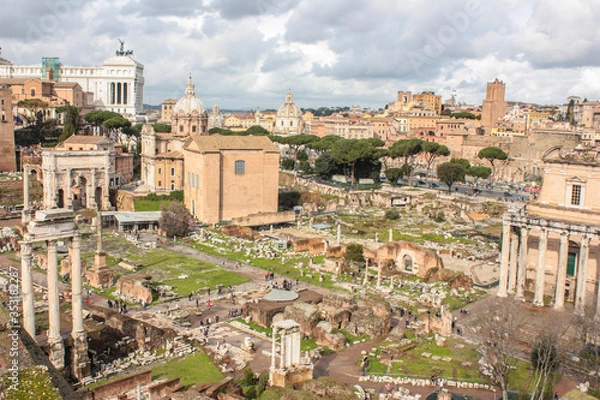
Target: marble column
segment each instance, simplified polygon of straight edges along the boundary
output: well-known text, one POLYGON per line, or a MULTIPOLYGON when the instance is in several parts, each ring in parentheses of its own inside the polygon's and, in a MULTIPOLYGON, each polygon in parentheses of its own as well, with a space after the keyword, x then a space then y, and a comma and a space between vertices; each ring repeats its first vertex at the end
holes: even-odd
POLYGON ((577 274, 577 280, 575 298, 575 310, 576 314, 582 315, 584 312, 585 306, 587 271, 587 265, 589 254, 589 237, 584 236, 581 241, 579 257, 578 269, 577 274))
POLYGON ((66 172, 66 179, 65 194, 65 198, 64 207, 72 209, 73 208, 72 197, 72 189, 71 185, 72 173, 72 169, 68 168, 66 172))
POLYGON ((499 297, 507 297, 508 275, 509 264, 510 248, 510 232, 511 228, 510 224, 505 221, 503 224, 502 241, 502 248, 500 268, 499 283, 499 287, 497 295, 499 297))
POLYGON ((511 232, 510 247, 509 271, 508 284, 508 292, 512 294, 515 292, 517 277, 518 252, 518 246, 519 242, 517 233, 511 232))
POLYGON ((96 188, 96 169, 92 168, 91 172, 90 187, 87 204, 86 207, 89 208, 97 209, 100 207, 99 206, 96 202, 95 196, 96 188))
POLYGON ((366 258, 365 261, 365 274, 363 284, 364 287, 368 282, 369 266, 369 258, 366 258))
POLYGON ((48 343, 50 347, 49 358, 53 365, 61 371, 64 367, 64 356, 65 358, 64 346, 60 331, 60 312, 59 289, 57 251, 57 240, 48 240, 48 253, 47 257, 48 267, 47 271, 49 323, 48 336, 48 343))
POLYGON ((285 332, 283 329, 280 333, 280 369, 285 369, 286 350, 285 347, 285 332))
POLYGON ((544 284, 546 264, 547 244, 547 230, 542 228, 539 234, 538 261, 536 269, 535 282, 535 289, 534 296, 533 305, 538 306, 543 306, 544 304, 543 298, 544 290, 544 284))
POLYGON ((378 261, 378 270, 377 281, 377 285, 378 287, 381 286, 381 281, 382 275, 381 277, 382 270, 381 265, 381 261, 378 261))
POLYGON ((564 307, 565 285, 567 268, 568 258, 569 238, 568 233, 564 232, 560 236, 559 254, 556 283, 555 295, 553 308, 556 310, 562 310, 564 307))
POLYGON ((23 180, 24 202, 24 207, 22 211, 22 221, 23 225, 27 224, 31 219, 32 210, 30 210, 30 205, 29 184, 30 166, 27 164, 23 166, 23 180))
POLYGON ((271 361, 271 369, 275 369, 276 367, 276 344, 277 340, 276 337, 277 331, 277 327, 273 325, 272 332, 272 342, 271 361))
POLYGON ((389 242, 392 242, 393 240, 393 230, 391 227, 389 230, 389 242))
POLYGON ((526 272, 527 264, 528 242, 529 231, 527 227, 521 227, 520 232, 520 244, 518 265, 517 272, 517 278, 516 293, 515 297, 518 299, 523 299, 524 295, 526 280, 527 270, 526 272))
POLYGON ((337 233, 336 240, 336 244, 339 245, 341 241, 341 226, 339 223, 337 226, 337 233))
POLYGON ((81 251, 80 246, 81 239, 79 234, 74 234, 72 241, 72 251, 71 255, 72 269, 71 273, 72 285, 72 324, 73 326, 71 335, 73 339, 73 360, 72 364, 73 372, 73 376, 80 381, 91 374, 88 352, 88 346, 86 333, 84 329, 83 318, 82 285, 81 251))
POLYGON ((32 244, 29 234, 25 234, 24 240, 20 242, 21 248, 20 252, 21 258, 21 278, 23 301, 23 324, 25 329, 34 340, 36 336, 35 323, 35 302, 32 275, 32 244))

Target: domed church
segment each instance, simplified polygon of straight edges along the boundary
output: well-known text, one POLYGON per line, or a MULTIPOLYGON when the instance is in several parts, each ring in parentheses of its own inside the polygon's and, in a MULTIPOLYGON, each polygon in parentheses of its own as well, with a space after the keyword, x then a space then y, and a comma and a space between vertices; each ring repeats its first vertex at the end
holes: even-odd
POLYGON ((298 134, 302 132, 302 110, 294 102, 294 96, 290 89, 287 93, 285 102, 278 110, 276 116, 276 121, 274 129, 274 134, 293 135, 298 134))
POLYGON ((161 193, 169 193, 175 190, 183 190, 184 168, 183 147, 187 138, 192 135, 208 135, 208 114, 202 102, 195 94, 195 87, 190 74, 184 96, 174 105, 171 119, 171 133, 155 132, 151 125, 144 125, 141 134, 142 147, 141 152, 141 171, 142 179, 149 190, 161 193))

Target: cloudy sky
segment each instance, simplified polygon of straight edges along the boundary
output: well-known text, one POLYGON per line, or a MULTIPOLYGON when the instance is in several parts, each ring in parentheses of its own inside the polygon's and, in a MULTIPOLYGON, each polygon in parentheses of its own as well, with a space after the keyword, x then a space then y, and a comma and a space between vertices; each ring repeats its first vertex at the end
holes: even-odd
POLYGON ((497 77, 506 81, 506 99, 546 104, 563 102, 571 94, 598 100, 600 94, 600 1, 577 0, 167 0, 20 0, 3 2, 0 14, 0 45, 3 57, 17 64, 38 64, 43 56, 57 56, 64 65, 99 65, 114 54, 120 37, 134 53, 134 58, 145 65, 145 103, 158 104, 165 98, 182 96, 188 74, 192 74, 198 94, 208 108, 217 103, 223 108, 276 108, 283 102, 287 89, 292 89, 297 104, 302 107, 358 105, 378 108, 395 99, 397 90, 433 90, 447 99, 454 90, 459 101, 480 105, 485 93, 485 83, 497 77))

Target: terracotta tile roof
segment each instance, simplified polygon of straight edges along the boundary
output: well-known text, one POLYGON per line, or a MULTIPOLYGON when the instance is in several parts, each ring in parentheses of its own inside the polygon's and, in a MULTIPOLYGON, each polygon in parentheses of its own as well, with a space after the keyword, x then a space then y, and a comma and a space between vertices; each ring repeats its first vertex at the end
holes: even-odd
POLYGON ((189 148, 193 141, 201 151, 239 150, 262 150, 272 152, 279 152, 279 151, 273 142, 267 136, 234 136, 212 135, 205 136, 195 135, 191 135, 184 147, 185 149, 189 148))
POLYGON ((65 143, 74 144, 97 144, 106 138, 103 136, 99 136, 77 135, 72 135, 61 143, 62 144, 67 144, 65 143))
POLYGON ((160 153, 155 156, 158 158, 179 158, 183 159, 183 153, 179 151, 171 151, 173 152, 160 153))

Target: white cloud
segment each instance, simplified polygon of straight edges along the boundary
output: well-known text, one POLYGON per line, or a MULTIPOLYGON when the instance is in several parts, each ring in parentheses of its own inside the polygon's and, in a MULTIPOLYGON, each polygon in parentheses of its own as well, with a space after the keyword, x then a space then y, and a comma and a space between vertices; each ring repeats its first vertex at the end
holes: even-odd
POLYGON ((545 103, 559 103, 574 93, 594 100, 600 88, 600 60, 596 55, 600 50, 600 34, 596 22, 600 16, 600 3, 583 0, 500 0, 492 2, 481 0, 414 1, 376 0, 367 2, 359 0, 207 0, 195 2, 180 0, 166 3, 155 0, 98 0, 90 3, 79 0, 22 0, 4 5, 0 18, 0 43, 4 57, 18 64, 40 63, 42 56, 58 56, 64 64, 99 64, 113 54, 118 45, 117 38, 125 39, 127 48, 134 50, 134 57, 145 65, 146 100, 156 104, 165 98, 182 96, 188 73, 192 73, 201 99, 209 106, 216 101, 224 108, 252 107, 275 108, 282 104, 287 88, 293 88, 298 105, 306 107, 356 104, 379 107, 394 99, 396 91, 432 89, 447 97, 456 88, 460 100, 480 104, 484 95, 486 82, 498 77, 507 83, 507 99, 545 103))

